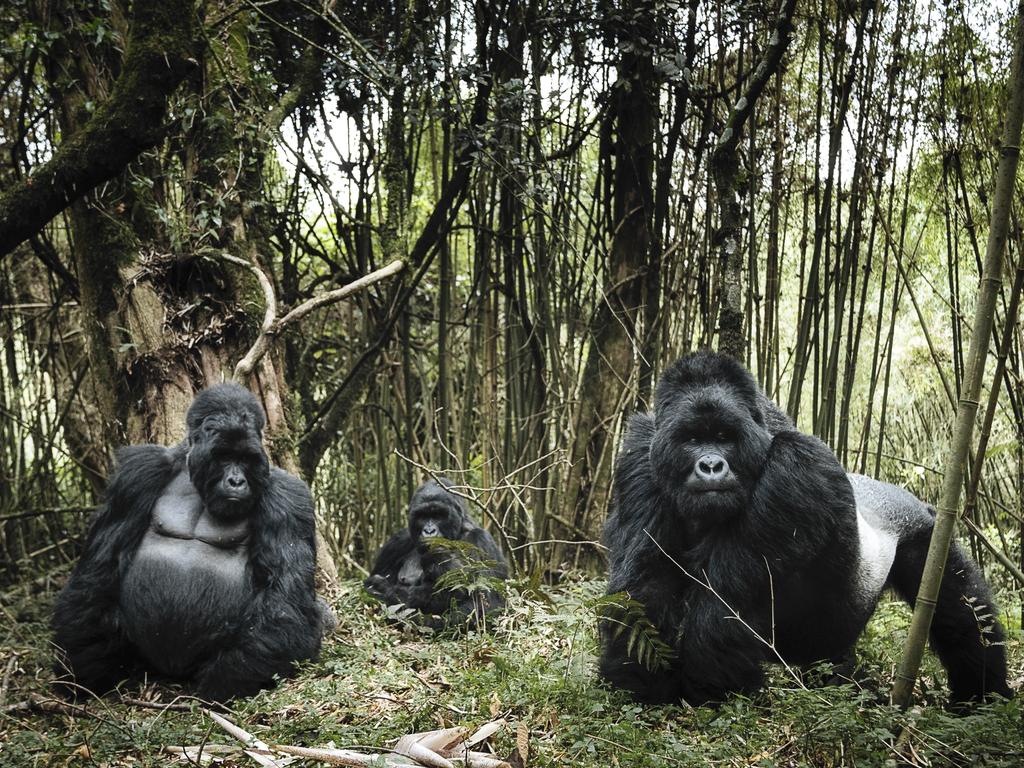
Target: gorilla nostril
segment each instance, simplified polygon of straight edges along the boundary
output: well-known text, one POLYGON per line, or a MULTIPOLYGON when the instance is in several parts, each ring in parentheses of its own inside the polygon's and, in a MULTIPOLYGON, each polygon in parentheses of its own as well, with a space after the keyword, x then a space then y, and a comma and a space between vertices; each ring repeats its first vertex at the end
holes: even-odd
POLYGON ((725 460, 720 456, 714 454, 702 456, 697 462, 696 469, 698 475, 707 480, 717 480, 722 478, 726 473, 728 466, 725 460))

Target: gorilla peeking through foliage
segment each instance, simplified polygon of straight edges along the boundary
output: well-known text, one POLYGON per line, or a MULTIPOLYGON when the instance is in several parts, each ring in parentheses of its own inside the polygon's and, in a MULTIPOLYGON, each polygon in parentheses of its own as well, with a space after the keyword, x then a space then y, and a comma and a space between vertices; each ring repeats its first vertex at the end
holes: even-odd
MULTIPOLYGON (((823 660, 850 661, 855 643, 887 586, 912 605, 916 597, 934 523, 934 510, 903 489, 844 471, 824 442, 796 431, 740 364, 725 356, 704 352, 683 357, 665 372, 657 388, 654 413, 633 415, 615 469, 613 508, 604 531, 610 559, 609 595, 628 594, 618 605, 608 597, 601 624, 601 674, 609 683, 629 690, 641 701, 705 703, 761 687, 763 662, 805 664, 823 660)), ((955 544, 949 554, 931 632, 931 645, 947 670, 953 701, 979 700, 992 692, 1009 697, 1002 630, 989 591, 977 566, 955 544)))
POLYGON ((408 526, 392 536, 382 548, 364 585, 370 594, 389 606, 402 605, 416 612, 414 618, 418 624, 437 629, 470 623, 482 625, 486 616, 504 607, 504 600, 495 588, 495 581, 508 578, 507 564, 491 535, 469 518, 464 499, 451 492, 452 483, 444 478, 425 482, 414 492, 409 505, 408 526))
POLYGON ((57 600, 53 624, 59 656, 57 670, 71 694, 83 688, 102 693, 143 668, 168 677, 193 681, 202 697, 216 701, 251 694, 291 671, 295 662, 317 655, 324 630, 333 626, 333 617, 314 592, 315 545, 313 501, 305 483, 270 464, 260 441, 266 417, 254 395, 236 384, 221 384, 198 394, 187 413, 187 441, 173 448, 143 444, 122 449, 104 501, 93 518, 80 561, 57 600))

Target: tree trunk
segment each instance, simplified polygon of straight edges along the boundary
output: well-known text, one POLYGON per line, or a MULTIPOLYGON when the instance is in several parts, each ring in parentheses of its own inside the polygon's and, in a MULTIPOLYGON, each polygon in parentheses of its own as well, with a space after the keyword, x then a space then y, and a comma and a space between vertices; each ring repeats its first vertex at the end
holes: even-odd
POLYGON ((629 24, 619 32, 621 55, 613 105, 615 170, 612 206, 612 239, 604 285, 589 326, 589 349, 580 384, 569 491, 576 493, 572 519, 576 527, 596 536, 603 519, 609 493, 611 462, 608 440, 626 402, 633 401, 624 397, 635 384, 635 357, 637 322, 641 311, 645 269, 650 241, 653 201, 654 132, 658 114, 657 95, 651 43, 656 33, 654 8, 647 0, 630 0, 622 11, 629 24))
POLYGON ((67 208, 68 204, 103 182, 112 179, 143 151, 161 140, 168 97, 192 68, 197 33, 193 26, 195 15, 192 4, 186 0, 138 0, 131 5, 130 33, 120 75, 110 91, 111 95, 79 129, 68 135, 50 160, 0 197, 0 257, 10 252, 16 245, 40 231, 51 219, 67 208))
POLYGON ((719 225, 715 240, 718 245, 720 270, 719 350, 741 361, 746 360, 747 342, 743 328, 745 304, 742 287, 743 255, 740 248, 740 231, 742 216, 739 198, 738 179, 739 166, 738 143, 744 127, 753 110, 754 104, 770 78, 778 69, 790 40, 796 0, 783 0, 770 40, 742 95, 733 106, 712 154, 710 162, 718 202, 719 225))

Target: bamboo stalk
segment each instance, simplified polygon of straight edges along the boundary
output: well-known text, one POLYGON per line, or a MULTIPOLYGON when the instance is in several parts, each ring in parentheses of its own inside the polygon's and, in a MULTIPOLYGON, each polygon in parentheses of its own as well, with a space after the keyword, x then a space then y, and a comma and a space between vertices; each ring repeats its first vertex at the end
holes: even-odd
POLYGON ((1000 287, 1014 185, 1019 159, 1019 146, 1024 115, 1024 0, 1018 0, 1013 61, 1010 70, 1009 95, 995 188, 984 270, 981 276, 969 351, 965 364, 963 389, 958 405, 952 444, 946 460, 941 498, 912 621, 892 693, 893 702, 905 708, 910 701, 931 623, 951 540, 954 533, 963 478, 978 407, 989 339, 992 331, 996 298, 1000 287))

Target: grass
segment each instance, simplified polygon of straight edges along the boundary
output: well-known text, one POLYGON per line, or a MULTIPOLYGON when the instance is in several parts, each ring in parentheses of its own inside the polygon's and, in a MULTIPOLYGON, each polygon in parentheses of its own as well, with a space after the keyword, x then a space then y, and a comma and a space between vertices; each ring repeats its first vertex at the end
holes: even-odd
MULTIPOLYGON (((871 685, 804 689, 773 667, 768 687, 754 698, 735 698, 719 708, 641 707, 621 692, 601 688, 595 676, 596 641, 594 607, 604 583, 579 579, 540 591, 514 585, 507 612, 488 634, 433 637, 384 622, 381 606, 366 598, 357 582, 344 582, 335 601, 340 623, 317 662, 307 664, 297 677, 255 697, 233 703, 231 719, 265 741, 303 746, 386 747, 406 733, 456 725, 475 727, 500 716, 510 724, 490 741, 496 753, 508 757, 528 737, 527 766, 747 766, 1024 765, 1022 698, 978 707, 964 717, 945 712, 945 678, 934 659, 928 656, 915 709, 903 714, 883 703, 910 617, 904 607, 885 601, 861 641, 860 656, 871 685)), ((0 713, 0 766, 167 766, 175 760, 162 749, 168 745, 232 744, 232 739, 211 723, 194 701, 187 711, 167 711, 130 704, 113 695, 87 703, 88 715, 32 711, 0 713)), ((46 625, 52 594, 0 604, 0 674, 9 669, 9 682, 0 698, 6 707, 46 690, 51 662, 46 625)), ((169 701, 179 692, 165 686, 135 684, 124 688, 124 696, 169 701)), ((1019 631, 1010 631, 1011 683, 1020 690, 1024 657, 1019 631)), ((222 765, 256 765, 238 754, 222 765)), ((1020 627, 1019 614, 1004 618, 1010 626, 1020 627)))

